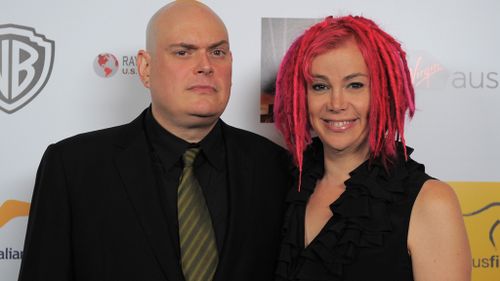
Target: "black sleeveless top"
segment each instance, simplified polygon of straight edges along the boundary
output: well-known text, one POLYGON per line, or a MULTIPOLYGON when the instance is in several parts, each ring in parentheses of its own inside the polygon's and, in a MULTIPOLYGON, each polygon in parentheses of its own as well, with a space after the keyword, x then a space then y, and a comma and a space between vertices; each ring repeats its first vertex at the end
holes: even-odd
MULTIPOLYGON (((301 189, 299 193, 295 187, 288 193, 287 201, 289 205, 283 229, 283 238, 276 273, 276 281, 294 280, 363 281, 371 280, 384 281, 402 281, 413 280, 411 260, 407 250, 407 236, 410 216, 413 204, 424 182, 431 178, 425 172, 424 166, 409 158, 405 161, 402 145, 398 143, 398 158, 388 175, 380 161, 365 162, 350 173, 350 177, 345 183, 346 189, 337 200, 330 205, 333 215, 320 232, 308 246, 304 249, 304 225, 306 204, 316 185, 316 181, 322 177, 324 172, 323 161, 323 148, 319 139, 314 139, 312 145, 305 151, 301 189)), ((407 151, 409 155, 413 150, 408 147, 407 151)))

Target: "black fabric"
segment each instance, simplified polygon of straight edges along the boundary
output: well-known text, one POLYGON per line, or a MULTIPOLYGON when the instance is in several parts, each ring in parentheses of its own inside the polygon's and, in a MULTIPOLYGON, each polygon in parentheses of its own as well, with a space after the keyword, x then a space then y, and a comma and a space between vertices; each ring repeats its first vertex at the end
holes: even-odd
MULTIPOLYGON (((228 209, 228 198, 226 160, 225 144, 222 133, 221 121, 220 120, 204 139, 197 144, 191 144, 177 137, 166 130, 156 121, 152 115, 150 108, 146 113, 145 120, 145 127, 149 143, 150 141, 154 153, 161 168, 156 170, 155 174, 159 179, 160 184, 158 184, 161 204, 165 212, 168 227, 178 229, 177 216, 177 188, 179 184, 179 179, 183 168, 182 161, 182 155, 189 147, 195 145, 199 146, 201 150, 194 163, 195 175, 203 191, 204 195, 210 214, 216 238, 218 252, 221 252, 226 230, 228 209)), ((180 254, 180 248, 176 242, 176 252, 180 254)), ((175 235, 174 240, 179 241, 179 236, 175 235)))
MULTIPOLYGON (((366 161, 350 173, 350 177, 345 183, 346 189, 337 200, 330 205, 333 215, 320 232, 310 244, 304 248, 304 224, 306 204, 316 185, 317 180, 324 175, 322 143, 316 138, 305 153, 302 178, 301 193, 295 188, 290 191, 287 198, 288 210, 286 214, 280 255, 276 275, 278 281, 291 280, 316 281, 323 280, 336 281, 396 280, 400 281, 413 280, 411 261, 407 249, 407 234, 412 206, 424 182, 430 178, 425 172, 424 166, 409 158, 405 161, 404 156, 400 156, 388 174, 378 160, 366 161)), ((398 155, 404 155, 402 146, 398 143, 398 155)), ((412 148, 407 148, 409 154, 412 148)))
MULTIPOLYGON (((162 207, 155 170, 161 167, 154 162, 145 133, 144 113, 129 124, 75 136, 49 146, 44 154, 37 173, 20 272, 19 281, 71 281, 75 280, 96 281, 135 281, 139 280, 158 281, 183 281, 178 255, 175 250, 178 244, 174 238, 178 231, 169 226, 162 207)), ((255 134, 232 127, 221 122, 221 132, 225 142, 228 198, 227 228, 214 281, 258 281, 273 280, 285 207, 286 190, 290 185, 287 167, 289 158, 285 150, 268 140, 255 134)))

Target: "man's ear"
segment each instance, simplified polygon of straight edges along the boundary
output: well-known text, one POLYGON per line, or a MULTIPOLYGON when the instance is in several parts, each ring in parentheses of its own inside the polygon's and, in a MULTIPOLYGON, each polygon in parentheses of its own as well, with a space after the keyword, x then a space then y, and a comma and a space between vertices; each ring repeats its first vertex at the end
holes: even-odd
POLYGON ((150 88, 150 70, 151 54, 144 50, 139 50, 137 56, 137 68, 139 76, 143 84, 146 88, 150 88))

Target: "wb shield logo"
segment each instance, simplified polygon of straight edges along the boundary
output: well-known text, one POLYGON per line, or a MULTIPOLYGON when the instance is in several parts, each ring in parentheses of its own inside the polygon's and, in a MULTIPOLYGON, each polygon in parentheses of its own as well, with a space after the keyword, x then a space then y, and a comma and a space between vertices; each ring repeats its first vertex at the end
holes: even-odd
POLYGON ((10 114, 15 112, 27 104, 37 96, 42 90, 46 84, 50 76, 53 66, 55 46, 54 48, 54 41, 46 39, 44 35, 37 34, 34 28, 11 24, 0 25, 0 110, 10 114))

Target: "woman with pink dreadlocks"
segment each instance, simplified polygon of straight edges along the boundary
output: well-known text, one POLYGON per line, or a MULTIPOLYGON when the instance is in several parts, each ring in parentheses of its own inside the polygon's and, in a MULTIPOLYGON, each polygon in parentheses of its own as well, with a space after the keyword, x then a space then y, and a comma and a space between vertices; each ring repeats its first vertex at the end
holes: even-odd
POLYGON ((410 158, 412 149, 405 145, 404 126, 406 114, 412 117, 415 111, 414 94, 405 54, 399 43, 370 20, 362 17, 345 16, 337 18, 329 17, 309 29, 295 41, 287 52, 278 72, 274 112, 276 126, 282 134, 297 166, 297 180, 287 199, 289 206, 285 221, 281 252, 276 272, 278 280, 341 280, 345 281, 470 280, 471 266, 470 250, 457 198, 450 186, 427 175, 423 166, 410 158), (311 130, 318 136, 312 139, 311 130))

